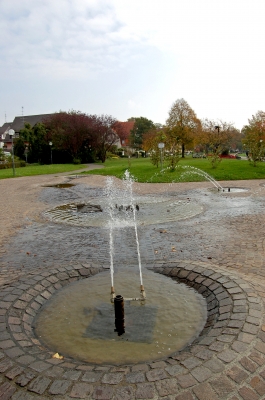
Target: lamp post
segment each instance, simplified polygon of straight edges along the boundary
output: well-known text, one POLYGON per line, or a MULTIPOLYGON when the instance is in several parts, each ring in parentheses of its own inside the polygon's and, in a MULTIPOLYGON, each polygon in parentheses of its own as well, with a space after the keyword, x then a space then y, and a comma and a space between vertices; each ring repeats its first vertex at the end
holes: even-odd
POLYGON ((15 176, 15 171, 14 156, 14 150, 13 141, 13 137, 15 133, 16 132, 12 129, 11 128, 8 132, 10 137, 11 137, 12 143, 12 160, 13 172, 13 176, 15 176))
POLYGON ((24 154, 25 154, 26 162, 27 164, 27 157, 28 151, 28 147, 26 144, 24 154))
POLYGON ((165 145, 162 141, 161 143, 158 143, 158 147, 160 150, 160 157, 161 171, 163 168, 163 159, 162 152, 165 145))
POLYGON ((50 140, 49 145, 51 149, 51 165, 52 163, 52 143, 50 140))

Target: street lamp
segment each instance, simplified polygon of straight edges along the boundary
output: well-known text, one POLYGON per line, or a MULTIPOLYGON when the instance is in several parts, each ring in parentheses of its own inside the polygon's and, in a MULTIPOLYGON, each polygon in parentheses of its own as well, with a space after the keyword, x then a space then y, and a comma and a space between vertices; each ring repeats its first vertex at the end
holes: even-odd
POLYGON ((158 147, 160 150, 160 157, 161 171, 163 168, 163 161, 162 152, 165 145, 162 141, 161 143, 158 143, 158 147))
POLYGON ((14 150, 13 141, 13 137, 15 133, 16 132, 12 129, 11 128, 8 132, 10 137, 11 137, 12 143, 12 160, 13 172, 13 176, 15 176, 15 171, 14 156, 14 150))
POLYGON ((218 132, 219 134, 220 130, 220 126, 215 126, 215 128, 218 132))
POLYGON ((24 154, 25 154, 26 162, 27 163, 28 147, 26 144, 24 154))
POLYGON ((49 145, 51 149, 51 165, 52 163, 52 143, 50 140, 49 145))

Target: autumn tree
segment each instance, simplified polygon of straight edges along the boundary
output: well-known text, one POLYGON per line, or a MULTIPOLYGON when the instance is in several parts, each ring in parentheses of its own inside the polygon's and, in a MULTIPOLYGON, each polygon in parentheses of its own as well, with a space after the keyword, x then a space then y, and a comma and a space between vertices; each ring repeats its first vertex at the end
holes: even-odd
POLYGON ((59 150, 67 152, 71 156, 72 160, 76 159, 80 159, 85 146, 89 144, 91 128, 90 127, 90 120, 87 115, 78 111, 73 111, 67 112, 61 111, 54 114, 44 121, 46 128, 49 133, 49 137, 52 142, 54 147, 59 150))
POLYGON ((133 148, 140 149, 142 148, 143 138, 144 134, 151 130, 155 129, 156 128, 154 122, 144 117, 133 117, 128 119, 128 121, 134 121, 134 125, 132 130, 131 131, 130 139, 131 145, 133 148))
POLYGON ((244 126, 242 130, 244 137, 242 141, 246 148, 248 152, 249 160, 255 167, 259 161, 261 161, 264 156, 265 152, 265 112, 259 111, 248 120, 248 125, 244 126))
POLYGON ((165 166, 169 167, 172 170, 174 170, 180 158, 180 154, 181 144, 177 141, 175 137, 171 135, 171 130, 166 127, 160 127, 160 126, 155 129, 148 131, 143 137, 143 149, 150 153, 150 157, 151 161, 154 165, 158 167, 161 156, 162 155, 165 166), (159 143, 163 143, 164 145, 163 149, 159 149, 159 143))
POLYGON ((48 131, 54 147, 57 149, 68 152, 71 156, 73 160, 79 160, 84 162, 93 161, 97 158, 103 162, 105 162, 107 152, 110 151, 117 142, 119 138, 119 135, 123 136, 123 131, 122 127, 118 125, 118 121, 113 117, 109 115, 91 115, 75 111, 65 112, 61 111, 52 115, 45 121, 45 125, 48 131))
POLYGON ((213 168, 215 168, 221 160, 220 155, 226 151, 229 152, 230 143, 236 131, 236 130, 232 124, 220 120, 216 121, 207 119, 201 120, 201 131, 197 139, 200 144, 204 146, 206 154, 211 163, 213 168))
POLYGON ((171 140, 175 139, 176 142, 181 144, 182 151, 181 152, 182 157, 184 157, 185 151, 185 146, 192 144, 196 135, 200 129, 200 121, 193 110, 185 100, 182 98, 175 101, 172 106, 169 112, 169 116, 166 122, 166 125, 170 132, 171 140))
POLYGON ((150 159, 153 165, 157 166, 158 168, 160 157, 160 151, 158 147, 158 144, 162 142, 165 143, 166 137, 166 136, 163 129, 159 127, 159 128, 154 127, 154 128, 147 131, 143 136, 142 147, 145 151, 150 153, 150 159))
POLYGON ((91 146, 95 149, 98 159, 104 163, 106 159, 107 152, 110 151, 117 142, 120 137, 123 137, 123 126, 119 125, 117 120, 113 117, 109 115, 103 115, 99 116, 95 115, 89 115, 91 132, 91 146))

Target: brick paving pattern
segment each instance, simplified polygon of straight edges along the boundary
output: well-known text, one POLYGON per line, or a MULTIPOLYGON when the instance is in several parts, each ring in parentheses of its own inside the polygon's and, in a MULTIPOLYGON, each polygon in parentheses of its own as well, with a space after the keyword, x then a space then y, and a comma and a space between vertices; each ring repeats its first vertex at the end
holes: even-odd
MULTIPOLYGON (((134 184, 138 194, 166 194, 180 200, 187 200, 202 204, 203 212, 193 217, 151 224, 144 227, 139 226, 139 237, 143 266, 194 288, 206 298, 208 315, 206 324, 199 337, 188 347, 165 358, 146 363, 116 366, 91 364, 68 358, 59 359, 53 358, 53 352, 43 346, 35 336, 32 325, 35 316, 46 302, 59 289, 78 280, 88 278, 109 268, 108 231, 98 227, 84 228, 68 227, 45 220, 43 212, 60 204, 103 195, 104 177, 89 176, 70 180, 77 186, 69 189, 46 188, 45 185, 70 181, 66 175, 6 179, 0 182, 1 201, 5 206, 0 211, 1 222, 0 281, 0 399, 24 400, 67 399, 117 400, 152 399, 177 400, 208 400, 223 399, 232 400, 265 399, 265 346, 264 291, 265 286, 264 249, 265 240, 264 207, 265 182, 261 180, 233 182, 233 187, 243 187, 248 190, 240 193, 217 194, 210 190, 210 183, 193 183, 168 185, 134 184)), ((129 230, 122 235, 117 233, 116 241, 122 245, 116 250, 114 265, 131 265, 135 257, 135 249, 129 230)), ((229 182, 222 182, 223 186, 229 186, 229 182)))

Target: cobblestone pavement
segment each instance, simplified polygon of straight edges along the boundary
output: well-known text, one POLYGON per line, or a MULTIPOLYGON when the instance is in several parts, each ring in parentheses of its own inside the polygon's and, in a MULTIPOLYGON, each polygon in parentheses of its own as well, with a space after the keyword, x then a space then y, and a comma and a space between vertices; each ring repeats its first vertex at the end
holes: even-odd
MULTIPOLYGON (((53 352, 43 346, 33 332, 32 325, 35 315, 45 303, 57 290, 79 279, 84 279, 109 268, 109 230, 103 227, 79 227, 57 223, 45 219, 44 212, 61 204, 101 199, 104 195, 105 177, 89 176, 76 179, 61 175, 11 179, 0 181, 1 199, 3 206, 0 211, 1 224, 0 275, 0 399, 24 400, 67 399, 117 400, 144 399, 185 400, 248 400, 265 399, 265 343, 264 294, 265 282, 264 251, 265 239, 264 208, 265 180, 228 182, 221 182, 223 187, 232 186, 230 193, 214 191, 208 182, 199 183, 157 184, 135 184, 135 194, 162 196, 202 206, 202 212, 192 217, 187 214, 175 221, 166 219, 143 226, 139 225, 138 235, 143 267, 185 283, 194 288, 207 300, 208 318, 204 329, 192 345, 168 357, 151 362, 131 365, 100 365, 83 362, 65 357, 61 359, 53 358, 53 352), (66 188, 46 187, 51 184, 70 182, 76 186, 66 188)), ((115 231, 114 242, 114 267, 135 266, 137 250, 132 227, 115 231)))

